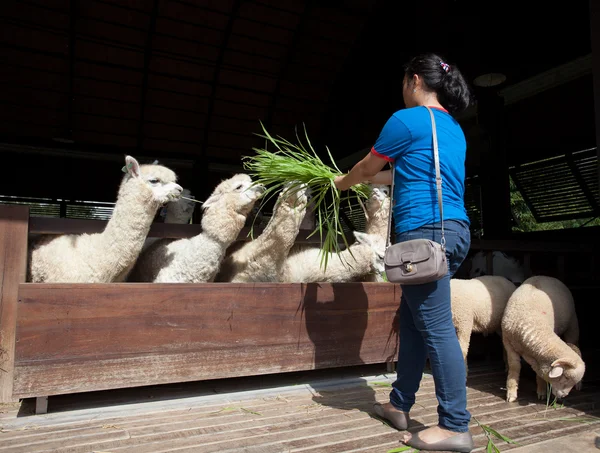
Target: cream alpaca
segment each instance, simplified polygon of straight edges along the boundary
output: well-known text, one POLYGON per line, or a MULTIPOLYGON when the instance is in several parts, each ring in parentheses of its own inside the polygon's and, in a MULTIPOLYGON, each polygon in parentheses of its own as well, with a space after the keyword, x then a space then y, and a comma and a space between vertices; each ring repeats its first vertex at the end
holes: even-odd
POLYGON ((557 279, 545 276, 535 276, 526 280, 514 292, 507 303, 501 325, 503 342, 506 350, 508 365, 507 390, 507 401, 516 401, 521 363, 520 357, 530 364, 537 376, 537 392, 539 399, 546 396, 546 381, 552 385, 552 393, 559 398, 567 396, 571 389, 580 383, 585 371, 585 365, 577 350, 568 344, 577 345, 579 337, 579 328, 573 298, 569 289, 557 279), (559 337, 564 335, 564 341, 559 337))
POLYGON ((220 183, 207 200, 203 203, 202 232, 195 237, 175 240, 171 239, 161 239, 153 244, 141 254, 131 276, 130 281, 173 283, 196 283, 213 281, 218 271, 227 249, 238 236, 245 223, 248 214, 256 201, 264 191, 263 186, 254 186, 249 176, 245 174, 238 174, 220 183))
MULTIPOLYGON (((372 185, 372 192, 370 197, 366 204, 366 220, 365 233, 378 236, 386 240, 390 210, 390 199, 389 194, 390 188, 386 185, 372 185)), ((370 273, 361 281, 372 282, 385 282, 381 273, 370 273)))
POLYGON ((176 174, 166 167, 158 165, 140 165, 132 156, 126 156, 126 173, 121 182, 115 207, 112 215, 103 232, 94 234, 42 236, 30 247, 29 259, 28 280, 32 282, 91 283, 103 283, 123 281, 139 256, 157 211, 160 206, 180 196, 182 189, 176 182, 176 174))
POLYGON ((242 247, 226 257, 222 264, 221 269, 214 281, 223 282, 276 282, 280 280, 281 270, 291 248, 294 244, 302 221, 306 212, 307 202, 306 187, 291 188, 288 184, 280 193, 271 219, 260 235, 255 239, 242 245, 242 247))
POLYGON ((338 257, 336 253, 330 253, 325 272, 320 265, 321 257, 319 248, 315 247, 303 249, 289 255, 284 264, 281 278, 283 282, 349 282, 364 278, 371 273, 382 273, 384 269, 383 258, 385 250, 385 241, 377 236, 355 231, 354 235, 356 240, 349 248, 340 252, 338 257))
POLYGON ((471 279, 450 279, 452 316, 467 369, 467 357, 472 333, 481 333, 485 335, 496 332, 501 336, 501 323, 504 310, 508 300, 517 287, 506 278, 501 276, 483 276, 471 279))

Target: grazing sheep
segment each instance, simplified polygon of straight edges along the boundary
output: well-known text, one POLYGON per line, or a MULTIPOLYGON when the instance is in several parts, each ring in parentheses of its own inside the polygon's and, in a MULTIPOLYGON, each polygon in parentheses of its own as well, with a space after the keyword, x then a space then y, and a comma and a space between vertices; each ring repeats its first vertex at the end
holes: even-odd
POLYGON ((585 370, 585 366, 578 349, 573 348, 568 344, 577 345, 579 337, 579 326, 572 295, 568 287, 556 278, 545 276, 535 276, 526 280, 514 292, 507 303, 501 324, 503 341, 507 356, 508 366, 507 389, 507 401, 511 402, 516 400, 521 363, 520 357, 530 364, 537 376, 537 390, 538 398, 543 399, 546 395, 546 381, 551 384, 553 394, 558 398, 563 398, 582 380, 585 370))
POLYGON ((231 178, 223 181, 217 186, 209 198, 203 203, 202 232, 194 237, 181 239, 161 239, 153 244, 141 254, 131 274, 130 281, 172 283, 196 283, 213 281, 218 271, 227 249, 238 236, 245 223, 248 214, 257 200, 264 192, 264 187, 253 184, 249 175, 237 174, 231 178))
POLYGON ((516 288, 515 284, 503 276, 482 276, 471 279, 458 279, 454 278, 450 280, 452 316, 463 355, 465 366, 468 373, 467 358, 472 333, 480 333, 485 335, 496 332, 501 336, 501 322, 506 304, 516 288))
POLYGON ((118 196, 113 213, 103 232, 94 234, 45 235, 36 240, 29 249, 28 281, 38 283, 44 282, 67 283, 103 283, 123 281, 139 256, 151 225, 160 206, 179 197, 183 189, 176 182, 176 174, 171 170, 161 165, 140 165, 132 156, 126 156, 125 174, 118 190, 118 196))
POLYGON ((278 282, 283 265, 297 237, 301 222, 306 212, 307 203, 306 186, 293 187, 286 185, 281 192, 274 208, 273 215, 265 228, 257 238, 244 244, 237 250, 225 258, 215 281, 220 282, 278 282))
POLYGON ((356 231, 353 231, 356 241, 346 249, 339 252, 340 257, 335 253, 330 253, 325 272, 320 265, 321 257, 320 253, 321 249, 317 247, 312 247, 301 249, 289 255, 283 267, 281 282, 351 282, 360 279, 373 272, 382 273, 384 269, 385 240, 378 236, 356 231))

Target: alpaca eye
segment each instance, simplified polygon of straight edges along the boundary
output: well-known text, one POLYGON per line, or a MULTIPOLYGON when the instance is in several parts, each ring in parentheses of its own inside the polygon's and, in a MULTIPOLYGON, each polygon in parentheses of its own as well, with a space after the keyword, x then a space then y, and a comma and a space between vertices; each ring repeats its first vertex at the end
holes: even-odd
POLYGON ((153 184, 157 184, 160 183, 160 179, 156 178, 151 178, 153 179, 149 179, 149 183, 153 184))
POLYGON ((235 187, 235 190, 241 190, 243 186, 243 184, 239 184, 239 185, 235 187))

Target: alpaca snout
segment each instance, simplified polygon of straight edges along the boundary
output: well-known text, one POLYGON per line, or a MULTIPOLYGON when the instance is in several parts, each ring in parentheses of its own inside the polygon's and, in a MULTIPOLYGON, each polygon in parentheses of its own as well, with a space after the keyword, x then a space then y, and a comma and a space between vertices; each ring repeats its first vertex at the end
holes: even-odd
POLYGON ((183 190, 182 186, 178 185, 180 184, 175 184, 174 189, 174 190, 178 192, 179 195, 181 195, 183 194, 183 190))

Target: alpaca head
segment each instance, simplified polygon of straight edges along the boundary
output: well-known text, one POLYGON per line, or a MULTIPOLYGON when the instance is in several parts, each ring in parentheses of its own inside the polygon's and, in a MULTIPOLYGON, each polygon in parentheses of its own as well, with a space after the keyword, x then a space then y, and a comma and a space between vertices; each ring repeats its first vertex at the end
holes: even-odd
MULTIPOLYGON (((164 210, 164 223, 183 224, 187 224, 192 217, 196 203, 186 199, 182 198, 176 201, 169 202, 164 210)), ((190 191, 187 189, 183 189, 181 196, 188 198, 193 198, 190 191)))
POLYGON ((223 181, 218 185, 210 196, 203 204, 203 210, 213 210, 221 212, 230 211, 246 216, 252 209, 255 203, 262 195, 265 191, 265 187, 259 184, 254 184, 248 174, 237 174, 232 177, 223 181))
POLYGON ((380 275, 385 271, 384 259, 386 244, 385 239, 377 235, 369 234, 363 232, 355 231, 353 233, 358 244, 363 244, 369 246, 372 250, 372 259, 371 266, 372 270, 375 274, 380 275))
POLYGON ((384 216, 388 215, 390 199, 390 187, 386 185, 372 185, 372 191, 366 205, 367 209, 367 214, 368 218, 372 218, 375 214, 379 213, 384 216), (385 207, 385 212, 380 210, 385 207))
POLYGON ((307 204, 310 198, 310 190, 306 184, 304 184, 297 182, 288 182, 284 184, 278 198, 277 204, 282 200, 286 200, 289 205, 295 208, 304 208, 307 204))
POLYGON ((177 177, 173 171, 161 165, 140 165, 136 159, 131 156, 126 156, 126 164, 123 170, 125 174, 122 181, 120 190, 131 190, 128 188, 134 186, 142 191, 143 198, 151 201, 160 206, 170 201, 179 199, 183 190, 181 186, 176 183, 177 177))

